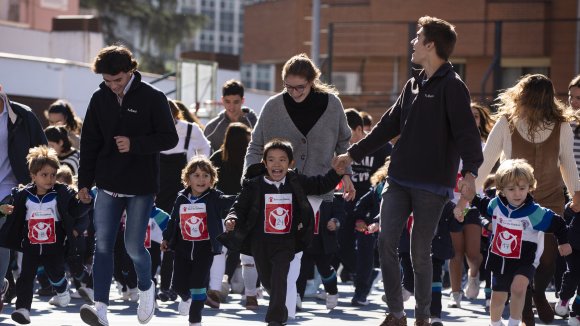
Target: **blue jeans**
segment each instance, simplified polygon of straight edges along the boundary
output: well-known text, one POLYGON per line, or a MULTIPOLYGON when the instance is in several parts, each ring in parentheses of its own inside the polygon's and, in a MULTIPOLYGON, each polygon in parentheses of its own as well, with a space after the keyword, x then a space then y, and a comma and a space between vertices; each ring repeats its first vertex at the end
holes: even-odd
POLYGON ((101 302, 108 305, 110 288, 113 272, 115 241, 124 209, 127 213, 126 224, 124 233, 126 250, 133 262, 137 276, 139 289, 143 291, 148 290, 152 284, 151 277, 151 258, 144 245, 145 235, 153 204, 154 194, 129 197, 113 197, 99 188, 94 204, 95 250, 93 271, 94 291, 95 301, 101 302))
POLYGON ((429 319, 430 313, 432 278, 431 244, 444 206, 448 200, 447 196, 442 196, 423 190, 401 186, 392 181, 383 193, 380 211, 380 217, 381 231, 379 235, 379 250, 385 293, 390 313, 404 312, 402 296, 400 263, 398 257, 398 247, 402 231, 410 214, 413 213, 414 223, 411 233, 411 258, 414 274, 414 294, 416 302, 415 318, 422 319, 429 319))

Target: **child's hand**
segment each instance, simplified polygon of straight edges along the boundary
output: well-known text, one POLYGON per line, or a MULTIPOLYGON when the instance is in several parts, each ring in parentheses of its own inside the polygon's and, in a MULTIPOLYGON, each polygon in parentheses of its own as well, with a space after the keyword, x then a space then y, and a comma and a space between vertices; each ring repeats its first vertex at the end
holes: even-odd
POLYGON ((358 219, 360 220, 356 220, 355 225, 355 230, 359 232, 363 232, 367 231, 367 227, 368 227, 365 221, 358 219))
POLYGON ((168 242, 167 240, 163 240, 161 244, 160 245, 160 249, 163 253, 164 252, 168 251, 169 247, 168 249, 168 242))
POLYGON ((77 230, 73 229, 72 234, 73 232, 74 237, 78 237, 79 233, 77 230))
POLYGON ((335 156, 332 160, 331 165, 331 166, 335 171, 338 175, 343 175, 346 173, 346 169, 347 165, 341 162, 339 162, 338 157, 335 156))
POLYGON ((469 204, 469 200, 467 199, 462 195, 458 201, 455 208, 454 207, 453 214, 457 221, 462 222, 464 221, 465 210, 468 206, 469 204))
POLYGON ((330 219, 327 224, 327 229, 330 231, 335 231, 337 230, 337 226, 336 219, 332 218, 334 219, 330 219))
POLYGON ((226 232, 234 231, 236 223, 235 219, 227 219, 225 223, 226 232))
POLYGON ((5 204, 4 205, 0 205, 0 214, 4 215, 8 215, 12 214, 14 207, 13 205, 5 204))
POLYGON ((370 224, 367 228, 367 232, 370 234, 374 233, 379 231, 380 227, 378 222, 377 222, 370 224))
POLYGON ((558 250, 561 256, 567 256, 571 254, 572 252, 571 244, 567 243, 558 246, 558 250))

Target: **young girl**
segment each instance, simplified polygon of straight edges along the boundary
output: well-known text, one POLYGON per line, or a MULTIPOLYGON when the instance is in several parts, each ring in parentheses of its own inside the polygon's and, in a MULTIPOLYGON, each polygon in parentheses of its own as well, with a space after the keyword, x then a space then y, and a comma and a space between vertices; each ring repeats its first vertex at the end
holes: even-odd
POLYGON ((64 266, 65 261, 64 242, 67 237, 73 238, 73 226, 77 219, 87 214, 90 208, 90 200, 81 203, 75 197, 77 191, 67 186, 56 182, 56 173, 59 167, 59 161, 55 151, 45 146, 41 146, 30 149, 27 160, 32 182, 22 188, 15 188, 12 192, 10 200, 11 204, 0 206, 1 213, 5 215, 11 214, 0 231, 0 246, 23 252, 21 273, 16 284, 17 298, 15 310, 11 316, 14 321, 20 324, 30 324, 30 312, 33 293, 34 279, 39 265, 44 265, 44 269, 57 293, 48 303, 61 307, 66 307, 70 301, 70 297, 64 266))
POLYGON ((67 129, 62 126, 48 126, 44 131, 48 141, 49 146, 53 148, 57 153, 60 163, 65 165, 69 167, 74 175, 76 175, 79 167, 79 160, 80 154, 78 150, 72 146, 67 129))
POLYGON ((182 171, 182 182, 186 188, 179 192, 166 230, 163 234, 161 249, 164 252, 171 248, 175 253, 172 288, 181 298, 178 309, 181 315, 189 315, 189 323, 193 326, 201 325, 201 313, 206 299, 207 285, 209 281, 209 274, 214 255, 220 254, 223 246, 216 240, 217 236, 223 232, 222 220, 233 202, 233 198, 226 196, 221 192, 213 188, 217 180, 217 171, 206 157, 200 156, 194 156, 182 171))
MULTIPOLYGON (((294 163, 292 145, 287 141, 276 139, 265 144, 262 161, 267 174, 244 181, 241 192, 226 219, 226 231, 236 231, 224 236, 230 240, 228 249, 239 249, 242 254, 253 255, 260 280, 271 295, 266 321, 270 325, 283 325, 287 319, 286 297, 288 272, 295 253, 301 251, 310 244, 314 233, 314 214, 306 195, 323 194, 333 189, 342 178, 332 168, 326 175, 309 177, 287 170, 294 163)), ((256 168, 252 166, 248 170, 256 168)))
POLYGON ((495 175, 495 183, 499 194, 493 199, 486 198, 482 199, 476 198, 474 202, 481 212, 492 218, 492 235, 489 252, 486 263, 486 268, 492 272, 492 291, 490 311, 491 325, 496 326, 502 325, 501 317, 508 294, 511 293, 510 304, 510 318, 507 326, 515 326, 520 324, 524 305, 526 290, 533 278, 543 249, 544 232, 554 233, 558 240, 560 255, 565 256, 570 254, 572 250, 567 238, 565 221, 553 212, 535 203, 529 192, 535 189, 536 183, 533 173, 533 168, 523 159, 505 160, 499 167, 495 175))

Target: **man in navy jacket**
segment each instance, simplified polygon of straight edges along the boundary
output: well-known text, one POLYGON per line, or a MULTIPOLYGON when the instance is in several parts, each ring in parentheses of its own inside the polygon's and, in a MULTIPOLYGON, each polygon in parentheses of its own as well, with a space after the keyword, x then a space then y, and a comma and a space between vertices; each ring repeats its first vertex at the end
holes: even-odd
POLYGON ((90 100, 81 134, 81 150, 79 174, 79 197, 89 197, 89 189, 95 184, 98 189, 94 206, 94 221, 96 241, 93 271, 95 307, 84 305, 80 312, 82 320, 89 325, 108 325, 106 313, 113 270, 113 250, 120 219, 125 209, 127 214, 125 233, 126 249, 134 264, 138 279, 139 301, 137 316, 140 323, 145 324, 153 317, 155 306, 155 287, 151 280, 151 258, 144 246, 145 235, 155 195, 159 190, 159 152, 173 148, 179 141, 166 97, 161 91, 141 80, 141 75, 137 70, 137 63, 130 51, 123 46, 109 46, 100 51, 93 63, 93 72, 103 75, 103 81, 90 100))

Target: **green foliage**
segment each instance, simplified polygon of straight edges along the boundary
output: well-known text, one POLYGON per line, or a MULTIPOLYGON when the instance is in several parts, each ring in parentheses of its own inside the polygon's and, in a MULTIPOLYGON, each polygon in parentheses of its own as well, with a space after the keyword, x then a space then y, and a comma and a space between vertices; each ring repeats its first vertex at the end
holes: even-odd
POLYGON ((195 33, 206 21, 205 16, 186 13, 177 13, 177 0, 80 0, 80 8, 94 9, 98 11, 106 44, 122 43, 129 47, 139 59, 140 69, 151 72, 165 73, 175 57, 175 49, 183 40, 193 37, 195 33), (133 37, 136 32, 138 37, 133 37))

